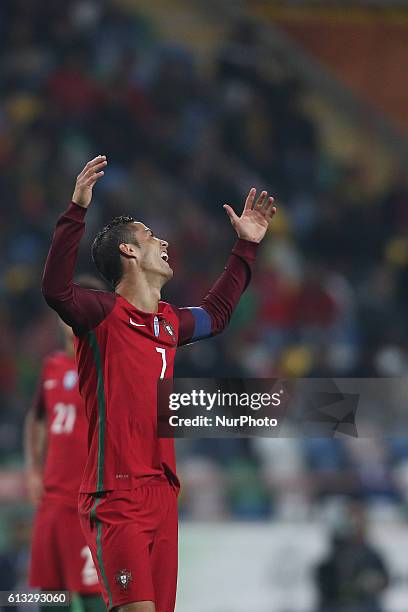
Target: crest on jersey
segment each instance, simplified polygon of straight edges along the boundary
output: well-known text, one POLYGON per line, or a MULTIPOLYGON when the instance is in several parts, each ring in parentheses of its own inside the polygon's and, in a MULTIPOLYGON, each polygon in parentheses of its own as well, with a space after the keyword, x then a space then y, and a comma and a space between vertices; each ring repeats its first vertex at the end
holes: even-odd
POLYGON ((63 380, 63 385, 65 389, 69 390, 74 388, 77 383, 78 376, 76 371, 74 370, 70 370, 65 373, 63 380))
POLYGON ((121 588, 123 590, 127 590, 129 586, 133 579, 130 571, 126 569, 122 569, 116 574, 115 579, 117 583, 121 588))
POLYGON ((159 337, 160 330, 159 325, 159 321, 157 316, 155 316, 154 319, 154 333, 155 337, 159 337))
POLYGON ((164 319, 163 318, 162 323, 163 327, 166 333, 171 337, 174 342, 176 342, 176 335, 174 330, 171 324, 164 319))

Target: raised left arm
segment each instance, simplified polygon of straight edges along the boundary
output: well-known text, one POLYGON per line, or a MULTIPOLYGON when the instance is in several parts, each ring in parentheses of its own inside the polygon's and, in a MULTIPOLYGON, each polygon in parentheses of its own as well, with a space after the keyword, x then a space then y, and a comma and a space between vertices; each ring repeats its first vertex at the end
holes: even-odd
POLYGON ((242 294, 250 282, 252 265, 255 259, 258 247, 265 235, 270 221, 276 212, 273 202, 273 198, 267 196, 266 191, 262 192, 255 204, 256 189, 251 189, 246 200, 243 214, 239 218, 228 204, 224 206, 233 226, 237 233, 238 238, 222 274, 202 301, 199 306, 194 307, 174 308, 179 318, 179 346, 187 344, 216 335, 226 328, 242 294))

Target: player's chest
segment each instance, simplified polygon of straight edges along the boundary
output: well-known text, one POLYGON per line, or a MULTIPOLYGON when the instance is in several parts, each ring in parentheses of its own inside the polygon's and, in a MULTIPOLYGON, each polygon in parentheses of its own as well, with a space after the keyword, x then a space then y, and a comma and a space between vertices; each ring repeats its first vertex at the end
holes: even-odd
POLYGON ((177 344, 178 320, 174 314, 166 312, 155 314, 142 313, 125 308, 118 308, 108 320, 105 329, 101 331, 101 339, 106 348, 108 358, 115 360, 126 370, 132 370, 136 376, 149 376, 158 373, 158 377, 166 376, 172 371, 177 344))

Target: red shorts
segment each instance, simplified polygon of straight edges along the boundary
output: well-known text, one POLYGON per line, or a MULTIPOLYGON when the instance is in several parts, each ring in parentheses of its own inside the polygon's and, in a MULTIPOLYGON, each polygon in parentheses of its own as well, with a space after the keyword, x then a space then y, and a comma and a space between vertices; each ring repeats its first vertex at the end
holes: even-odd
POLYGON ((82 528, 96 565, 102 590, 108 609, 117 606, 139 601, 155 601, 156 612, 174 612, 177 578, 178 533, 177 498, 176 492, 168 482, 158 482, 127 491, 111 491, 98 496, 90 494, 79 494, 79 510, 82 528))
POLYGON ((39 587, 44 590, 67 590, 85 595, 100 594, 100 590, 97 573, 88 547, 81 529, 76 508, 70 506, 65 503, 45 498, 40 505, 36 514, 33 528, 29 582, 31 587, 39 587))

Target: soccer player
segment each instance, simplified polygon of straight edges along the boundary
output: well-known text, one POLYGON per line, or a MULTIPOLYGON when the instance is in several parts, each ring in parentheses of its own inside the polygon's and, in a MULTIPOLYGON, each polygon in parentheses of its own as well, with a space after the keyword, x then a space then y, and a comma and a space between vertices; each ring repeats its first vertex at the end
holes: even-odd
POLYGON ((79 509, 82 526, 96 565, 107 607, 134 612, 173 612, 175 603, 177 568, 177 495, 179 487, 175 465, 174 440, 157 438, 156 413, 157 380, 172 377, 175 352, 178 346, 213 336, 223 330, 248 283, 258 244, 264 237, 270 220, 276 211, 272 199, 264 190, 255 203, 255 188, 249 192, 242 215, 238 217, 229 205, 224 206, 238 237, 223 273, 199 306, 179 308, 160 300, 161 288, 174 275, 168 260, 168 243, 154 235, 152 230, 130 216, 117 217, 99 232, 92 245, 92 256, 97 269, 113 288, 113 292, 91 291, 72 282, 78 248, 85 227, 84 218, 91 202, 93 186, 104 174, 106 156, 99 156, 87 163, 77 178, 71 205, 59 218, 45 267, 42 290, 46 301, 75 332, 80 389, 90 421, 88 458, 80 490, 79 509))
POLYGON ((75 361, 72 329, 61 321, 64 338, 64 351, 53 352, 44 362, 38 389, 34 403, 26 418, 25 427, 25 448, 27 487, 30 499, 37 509, 34 523, 29 581, 31 586, 39 587, 43 590, 71 590, 78 611, 96 612, 104 609, 97 573, 91 555, 80 526, 77 509, 78 493, 87 456, 87 444, 88 422, 83 401, 79 393, 77 369, 75 361))

